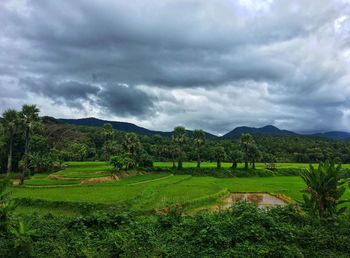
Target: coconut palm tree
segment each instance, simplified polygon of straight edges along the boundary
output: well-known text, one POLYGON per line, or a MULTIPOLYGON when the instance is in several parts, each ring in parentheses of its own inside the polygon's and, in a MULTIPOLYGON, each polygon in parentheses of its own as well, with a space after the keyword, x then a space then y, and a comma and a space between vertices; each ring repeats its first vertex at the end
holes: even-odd
POLYGON ((19 116, 17 111, 13 109, 9 109, 4 112, 2 116, 3 116, 3 124, 8 141, 8 154, 7 171, 7 175, 9 175, 12 171, 12 164, 13 148, 13 144, 14 136, 17 130, 19 120, 19 116))
POLYGON ((178 149, 178 169, 182 169, 183 165, 182 164, 183 155, 184 156, 182 148, 185 143, 187 140, 187 134, 185 128, 181 126, 178 126, 174 128, 172 139, 175 144, 177 145, 178 149))
POLYGON ((21 178, 20 183, 22 185, 24 181, 24 173, 28 171, 29 164, 28 160, 29 150, 29 146, 30 136, 31 132, 35 126, 39 121, 39 110, 36 105, 23 105, 21 111, 19 115, 21 124, 23 126, 24 130, 25 143, 24 156, 24 167, 23 169, 21 178))
POLYGON ((196 147, 197 155, 197 167, 200 168, 201 159, 200 154, 200 150, 201 146, 205 143, 205 134, 203 130, 194 130, 193 133, 193 140, 196 147))

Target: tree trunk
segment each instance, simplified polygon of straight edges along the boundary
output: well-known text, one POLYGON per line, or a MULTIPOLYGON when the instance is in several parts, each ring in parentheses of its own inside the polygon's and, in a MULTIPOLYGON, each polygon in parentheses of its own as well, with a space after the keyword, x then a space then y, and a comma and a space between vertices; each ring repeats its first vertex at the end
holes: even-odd
POLYGON ((217 168, 221 168, 221 161, 219 160, 217 160, 217 168))
POLYGON ((178 169, 182 169, 183 168, 182 161, 183 160, 179 159, 178 164, 178 169))
POLYGON ((248 161, 245 161, 245 170, 248 170, 248 161))
POLYGON ((253 161, 252 164, 252 168, 255 169, 255 161, 253 161))
POLYGON ((28 170, 28 160, 29 142, 29 127, 26 127, 25 132, 25 143, 24 160, 24 165, 21 176, 19 185, 23 185, 24 181, 25 174, 28 170))
POLYGON ((232 164, 231 168, 237 168, 237 162, 234 161, 232 164))
POLYGON ((9 176, 12 171, 12 161, 13 145, 13 135, 10 136, 9 149, 8 159, 7 168, 7 176, 9 176))
POLYGON ((176 168, 175 157, 174 153, 172 153, 172 161, 173 165, 172 168, 175 169, 176 168))
POLYGON ((197 168, 200 168, 200 164, 201 162, 199 152, 197 155, 197 168))

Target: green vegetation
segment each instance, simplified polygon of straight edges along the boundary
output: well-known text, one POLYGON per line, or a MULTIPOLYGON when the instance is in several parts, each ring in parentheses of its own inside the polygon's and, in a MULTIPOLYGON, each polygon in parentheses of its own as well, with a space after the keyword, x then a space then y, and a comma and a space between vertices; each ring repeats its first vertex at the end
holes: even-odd
POLYGON ((175 127, 172 137, 145 136, 115 131, 109 123, 100 128, 82 127, 65 125, 52 118, 39 118, 39 111, 35 105, 24 105, 21 111, 11 110, 4 112, 0 124, 0 214, 0 257, 11 257, 129 257, 150 256, 155 257, 172 256, 187 257, 200 256, 209 257, 214 256, 293 257, 316 256, 345 257, 349 254, 348 242, 350 238, 349 212, 344 214, 350 194, 347 184, 350 174, 350 164, 335 167, 334 162, 350 162, 350 149, 347 142, 292 136, 278 137, 244 134, 239 138, 225 139, 210 138, 201 130, 194 130, 190 136, 184 127, 175 127), (235 192, 269 193, 289 204, 285 207, 259 209, 247 203, 236 203, 228 210, 221 210, 235 192), (14 184, 10 186, 11 177, 14 184), (215 213, 208 210, 220 211, 215 213))
POLYGON ((260 209, 246 203, 242 203, 226 211, 215 213, 204 212, 193 217, 181 216, 181 207, 169 209, 162 214, 150 216, 137 216, 125 213, 106 212, 95 212, 72 218, 47 216, 43 217, 37 216, 29 217, 30 223, 26 224, 21 236, 16 233, 8 232, 0 235, 0 256, 5 257, 170 257, 347 257, 350 252, 348 243, 350 239, 350 226, 348 221, 343 220, 336 224, 329 225, 316 222, 313 218, 298 212, 292 207, 280 207, 267 210, 260 209))
POLYGON ((318 169, 316 169, 311 165, 309 171, 302 172, 301 176, 305 182, 307 186, 305 190, 306 194, 303 195, 304 201, 306 208, 310 210, 314 215, 317 211, 317 215, 322 218, 328 217, 326 218, 332 217, 345 211, 346 207, 343 207, 339 210, 337 210, 337 205, 348 202, 350 202, 350 200, 341 200, 346 190, 345 184, 347 180, 341 179, 340 165, 336 166, 331 162, 320 163, 318 169))

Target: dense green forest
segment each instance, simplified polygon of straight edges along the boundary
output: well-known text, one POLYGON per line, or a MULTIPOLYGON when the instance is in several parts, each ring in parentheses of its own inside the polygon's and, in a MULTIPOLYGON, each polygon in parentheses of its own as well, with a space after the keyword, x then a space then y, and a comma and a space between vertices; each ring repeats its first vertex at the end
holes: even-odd
POLYGON ((350 146, 349 141, 331 140, 322 138, 302 136, 281 136, 257 134, 252 135, 244 134, 240 137, 228 139, 216 138, 206 138, 203 130, 195 130, 190 137, 183 127, 177 127, 171 137, 155 135, 140 135, 114 130, 109 123, 101 127, 79 126, 65 124, 51 117, 41 117, 37 107, 25 105, 21 111, 9 110, 4 112, 0 121, 0 151, 1 155, 0 166, 2 172, 11 171, 31 170, 42 171, 66 161, 85 161, 108 160, 113 156, 123 156, 126 152, 132 155, 131 159, 136 163, 147 166, 154 161, 180 161, 179 167, 182 161, 211 161, 218 162, 218 167, 222 161, 234 163, 246 161, 250 163, 261 162, 271 163, 276 162, 291 162, 314 163, 326 160, 333 160, 340 163, 350 163, 350 146))

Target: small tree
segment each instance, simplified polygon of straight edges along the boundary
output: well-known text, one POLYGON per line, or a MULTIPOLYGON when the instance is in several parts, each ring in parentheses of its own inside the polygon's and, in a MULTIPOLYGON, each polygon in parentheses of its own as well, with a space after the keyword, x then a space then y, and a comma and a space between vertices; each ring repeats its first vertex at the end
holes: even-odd
POLYGON ((153 167, 153 160, 151 156, 146 153, 143 153, 140 158, 139 162, 139 166, 145 168, 149 167, 153 167))
POLYGON ((332 162, 327 161, 323 163, 320 163, 318 169, 314 168, 314 166, 310 164, 310 168, 302 173, 301 176, 305 183, 306 183, 307 187, 304 191, 306 194, 303 195, 304 203, 305 207, 311 211, 317 213, 320 218, 331 217, 346 210, 346 206, 337 211, 337 205, 350 201, 348 200, 340 200, 344 193, 346 189, 344 185, 346 182, 341 180, 340 171, 342 165, 336 165, 332 162))
POLYGON ((125 157, 123 156, 117 155, 119 156, 112 156, 110 159, 110 163, 114 168, 114 169, 118 171, 123 169, 123 167, 127 165, 125 157))

